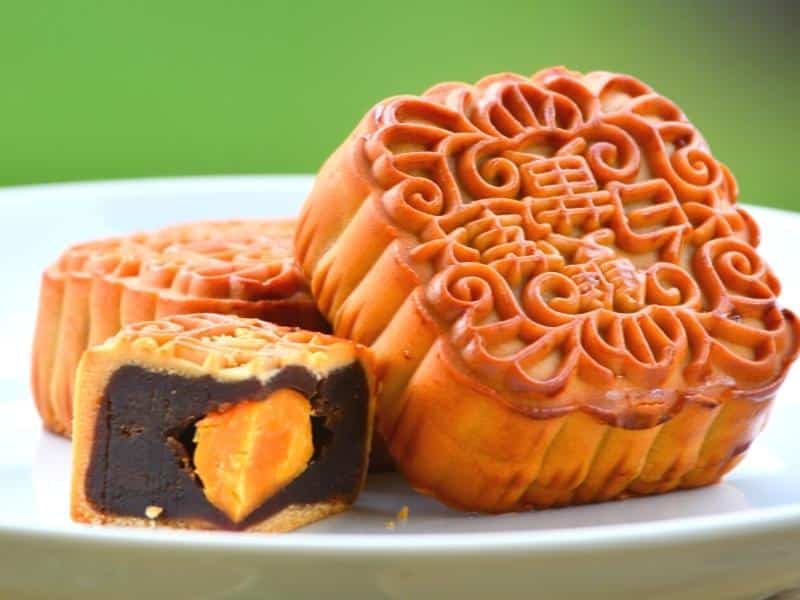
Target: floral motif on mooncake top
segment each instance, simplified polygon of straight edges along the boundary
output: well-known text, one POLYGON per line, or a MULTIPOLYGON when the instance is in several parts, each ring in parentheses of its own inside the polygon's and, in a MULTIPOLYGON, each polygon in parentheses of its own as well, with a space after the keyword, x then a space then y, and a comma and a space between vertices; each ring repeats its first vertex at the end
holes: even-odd
POLYGON ((308 294, 307 286, 292 258, 293 223, 289 221, 233 220, 168 227, 157 231, 79 244, 67 250, 58 261, 56 268, 68 272, 122 278, 129 286, 152 291, 162 290, 182 295, 203 298, 228 298, 252 301, 257 300, 288 298, 299 293, 308 294))
POLYGON ((381 103, 370 113, 358 133, 357 151, 373 185, 381 192, 379 202, 406 247, 405 260, 420 276, 425 305, 445 329, 449 351, 483 381, 508 392, 504 398, 518 409, 529 414, 572 408, 577 397, 591 405, 593 389, 614 385, 626 389, 728 389, 760 398, 771 394, 797 344, 793 315, 777 307, 778 281, 756 252, 760 233, 749 215, 736 205, 737 186, 728 169, 713 157, 705 140, 676 105, 633 77, 601 72, 582 75, 561 68, 547 70, 528 78, 510 74, 492 76, 473 85, 455 83, 436 86, 420 97, 400 96, 381 103))

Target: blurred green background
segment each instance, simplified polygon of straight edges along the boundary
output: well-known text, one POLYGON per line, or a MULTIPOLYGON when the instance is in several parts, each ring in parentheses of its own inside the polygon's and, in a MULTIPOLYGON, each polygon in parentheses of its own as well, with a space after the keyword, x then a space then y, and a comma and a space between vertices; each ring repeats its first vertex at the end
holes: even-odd
POLYGON ((705 134, 715 153, 737 174, 744 201, 800 209, 796 192, 799 79, 798 75, 797 2, 686 2, 458 1, 409 0, 389 3, 340 1, 279 3, 229 0, 56 1, 0 0, 0 185, 107 178, 218 173, 313 172, 375 100, 400 92, 419 92, 439 80, 475 80, 495 70, 529 73, 557 63, 584 71, 599 68, 634 73, 678 102, 705 134))

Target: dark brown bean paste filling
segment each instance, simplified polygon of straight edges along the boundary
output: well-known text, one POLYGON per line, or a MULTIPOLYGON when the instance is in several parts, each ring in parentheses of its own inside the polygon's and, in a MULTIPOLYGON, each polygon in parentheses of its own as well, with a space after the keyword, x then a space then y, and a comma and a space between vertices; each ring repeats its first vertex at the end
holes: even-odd
POLYGON ((160 506, 163 510, 162 517, 173 519, 200 519, 223 529, 242 529, 266 519, 288 506, 336 500, 352 501, 366 467, 369 392, 364 370, 360 363, 354 362, 319 379, 303 366, 285 366, 264 384, 256 378, 235 382, 223 382, 208 376, 195 378, 149 370, 133 365, 122 366, 111 377, 106 388, 96 423, 95 436, 85 483, 87 498, 99 512, 121 516, 143 517, 148 506, 160 506), (234 523, 206 499, 192 463, 194 424, 210 412, 242 401, 263 399, 273 392, 285 388, 293 389, 309 398, 312 406, 312 428, 314 455, 307 469, 287 486, 268 499, 240 523, 234 523))

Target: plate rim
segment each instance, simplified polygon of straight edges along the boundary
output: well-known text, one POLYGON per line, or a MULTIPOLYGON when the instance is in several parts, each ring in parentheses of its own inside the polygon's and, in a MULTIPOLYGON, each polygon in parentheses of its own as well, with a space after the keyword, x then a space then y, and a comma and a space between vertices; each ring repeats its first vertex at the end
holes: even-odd
POLYGON ((273 535, 256 535, 245 532, 233 532, 111 527, 74 524, 62 529, 52 529, 45 526, 0 525, 0 542, 23 536, 29 541, 90 543, 111 549, 133 547, 201 551, 238 551, 244 553, 313 553, 341 556, 343 552, 357 556, 381 554, 400 554, 441 553, 467 555, 506 552, 510 554, 573 554, 577 552, 621 549, 649 549, 711 543, 737 538, 800 535, 800 504, 749 510, 710 516, 699 516, 624 524, 515 531, 467 533, 412 533, 392 532, 367 534, 315 533, 273 535))

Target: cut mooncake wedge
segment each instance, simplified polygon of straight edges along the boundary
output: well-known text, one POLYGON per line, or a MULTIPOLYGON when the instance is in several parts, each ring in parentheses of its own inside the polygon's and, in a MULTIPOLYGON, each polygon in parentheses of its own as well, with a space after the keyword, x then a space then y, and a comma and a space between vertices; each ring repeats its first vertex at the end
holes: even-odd
POLYGON ((72 516, 78 522, 123 525, 162 525, 171 527, 275 532, 287 531, 346 509, 358 497, 367 469, 373 417, 373 376, 369 351, 361 346, 320 333, 278 326, 258 320, 211 314, 197 314, 129 325, 115 336, 85 352, 77 372, 72 491, 72 516))
POLYGON ((263 319, 280 324, 325 331, 327 325, 317 310, 306 281, 293 261, 292 242, 294 223, 288 220, 244 220, 193 223, 145 233, 78 244, 68 249, 43 275, 32 362, 32 387, 36 405, 46 427, 54 432, 69 435, 71 430, 73 377, 80 356, 89 346, 102 342, 128 323, 193 312, 214 312, 263 319))
POLYGON ((298 223, 296 253, 320 307, 337 334, 371 346, 385 376, 377 407, 379 429, 395 462, 415 487, 461 509, 497 512, 585 503, 712 484, 739 462, 765 422, 774 396, 798 350, 798 319, 778 305, 779 282, 756 252, 760 233, 749 214, 736 205, 737 185, 729 170, 713 157, 705 140, 676 105, 633 77, 604 72, 584 75, 556 67, 528 77, 505 73, 488 77, 475 84, 439 84, 421 96, 392 97, 373 108, 321 169, 298 223))

